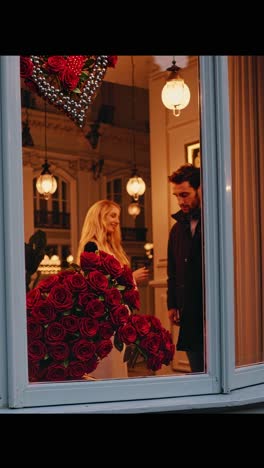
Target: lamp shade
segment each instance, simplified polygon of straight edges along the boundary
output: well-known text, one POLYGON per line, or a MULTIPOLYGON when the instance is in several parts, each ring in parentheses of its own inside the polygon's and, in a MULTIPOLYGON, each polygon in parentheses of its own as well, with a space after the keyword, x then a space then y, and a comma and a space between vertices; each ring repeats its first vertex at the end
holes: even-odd
POLYGON ((52 174, 46 173, 44 173, 39 176, 36 183, 36 187, 39 193, 43 195, 46 200, 48 200, 49 196, 56 192, 57 186, 57 182, 55 178, 52 174))
POLYGON ((143 179, 140 177, 136 175, 133 175, 128 181, 126 187, 126 189, 129 195, 133 197, 136 202, 139 198, 139 196, 143 195, 144 194, 146 189, 146 185, 143 179))
POLYGON ((141 209, 140 208, 139 204, 137 202, 133 202, 128 205, 128 211, 129 215, 133 216, 134 217, 135 217, 140 214, 141 209))
POLYGON ((191 97, 189 88, 186 84, 182 78, 178 77, 167 81, 165 85, 162 90, 161 97, 163 103, 166 108, 174 110, 174 115, 180 115, 179 111, 183 109, 188 105, 190 101, 190 97, 191 97))

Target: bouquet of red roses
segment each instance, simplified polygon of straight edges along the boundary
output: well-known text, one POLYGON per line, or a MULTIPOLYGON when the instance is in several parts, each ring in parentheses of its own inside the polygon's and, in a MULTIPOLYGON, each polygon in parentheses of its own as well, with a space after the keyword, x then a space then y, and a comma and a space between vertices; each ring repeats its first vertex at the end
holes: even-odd
POLYGON ((172 341, 171 333, 163 327, 159 319, 154 316, 134 314, 129 316, 127 323, 120 327, 118 331, 119 339, 127 345, 126 361, 128 360, 132 363, 136 360, 138 355, 141 354, 146 361, 148 369, 155 371, 161 368, 162 364, 169 365, 173 357, 175 351, 175 347, 172 341))
MULTIPOLYGON (((27 293, 27 322, 29 377, 29 381, 52 381, 81 379, 85 373, 89 373, 95 370, 100 360, 107 356, 112 349, 113 345, 110 339, 120 327, 128 321, 130 311, 140 307, 139 294, 136 288, 131 271, 127 266, 122 267, 115 257, 104 252, 94 253, 83 252, 81 256, 81 268, 75 264, 72 268, 50 276, 38 284, 36 288, 27 293)), ((116 338, 115 345, 120 351, 123 345, 116 338)))
POLYGON ((169 364, 173 356, 174 347, 170 333, 162 327, 159 320, 154 317, 134 314, 134 310, 140 310, 139 293, 135 285, 132 273, 129 267, 121 265, 114 256, 102 251, 95 252, 85 252, 81 254, 80 266, 74 264, 71 269, 65 270, 40 282, 36 288, 27 293, 27 314, 29 381, 56 381, 80 379, 95 370, 100 360, 105 358, 111 351, 113 346, 111 338, 114 335, 114 345, 120 352, 124 345, 133 343, 147 360, 147 366, 155 371, 163 364, 169 364))

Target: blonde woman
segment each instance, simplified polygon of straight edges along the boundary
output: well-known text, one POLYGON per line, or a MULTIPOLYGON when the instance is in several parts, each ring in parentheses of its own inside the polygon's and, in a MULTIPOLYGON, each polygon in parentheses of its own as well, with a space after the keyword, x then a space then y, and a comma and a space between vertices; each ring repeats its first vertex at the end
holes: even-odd
MULTIPOLYGON (((113 201, 107 200, 100 200, 92 205, 88 210, 83 224, 77 256, 77 263, 80 264, 80 256, 83 251, 93 252, 97 250, 102 250, 115 256, 118 261, 123 265, 129 265, 129 260, 121 244, 120 215, 120 206, 113 201)), ((114 346, 113 349, 107 357, 101 361, 96 369, 91 375, 96 378, 123 378, 128 377, 127 366, 123 361, 123 352, 119 352, 114 346)), ((133 272, 134 281, 138 284, 148 279, 149 271, 146 267, 142 267, 133 272)))

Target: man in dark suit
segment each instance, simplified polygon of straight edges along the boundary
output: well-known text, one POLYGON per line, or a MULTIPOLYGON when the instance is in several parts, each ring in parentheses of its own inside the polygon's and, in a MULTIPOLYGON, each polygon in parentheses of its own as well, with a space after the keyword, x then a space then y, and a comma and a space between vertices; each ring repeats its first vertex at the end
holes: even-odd
POLYGON ((204 356, 203 339, 204 331, 203 308, 202 256, 201 227, 201 203, 200 180, 200 169, 190 164, 185 164, 169 176, 169 181, 172 185, 172 194, 176 197, 181 210, 171 216, 177 221, 171 229, 168 244, 168 285, 167 302, 169 318, 172 323, 180 326, 176 349, 186 351, 192 372, 204 372, 204 356))

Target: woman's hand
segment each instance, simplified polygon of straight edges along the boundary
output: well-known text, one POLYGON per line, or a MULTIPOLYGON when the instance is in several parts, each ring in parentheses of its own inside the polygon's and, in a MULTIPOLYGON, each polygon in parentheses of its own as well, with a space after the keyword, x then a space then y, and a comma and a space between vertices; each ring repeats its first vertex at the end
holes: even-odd
POLYGON ((142 282, 147 281, 149 277, 149 269, 146 268, 146 267, 142 267, 138 269, 134 271, 133 270, 133 275, 134 279, 136 282, 138 284, 142 282))

